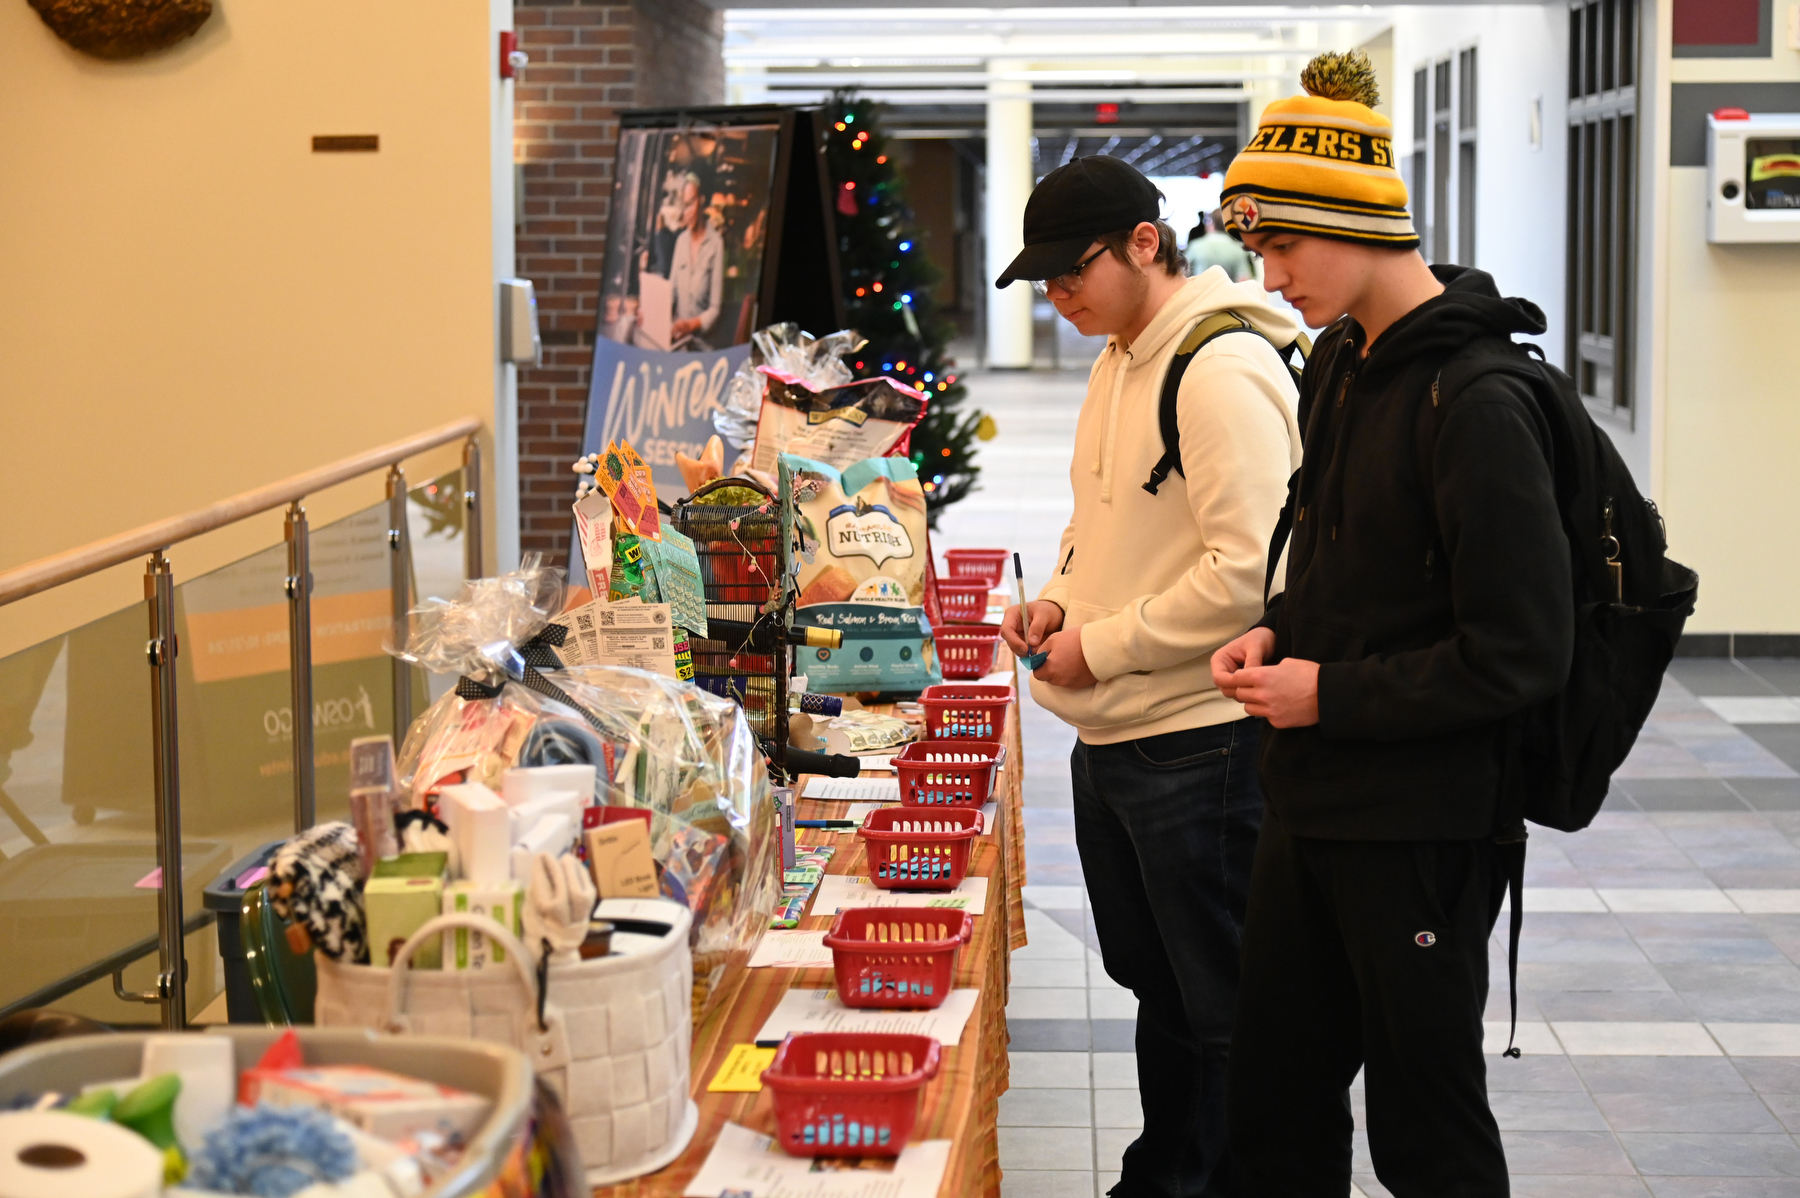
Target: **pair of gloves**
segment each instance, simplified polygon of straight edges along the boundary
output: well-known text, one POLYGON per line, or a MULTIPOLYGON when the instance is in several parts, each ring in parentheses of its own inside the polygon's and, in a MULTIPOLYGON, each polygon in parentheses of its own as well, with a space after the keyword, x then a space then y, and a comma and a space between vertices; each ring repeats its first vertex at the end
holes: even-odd
POLYGON ((558 965, 580 963, 579 949, 586 938, 597 898, 595 885, 586 867, 572 854, 553 857, 545 852, 534 857, 522 915, 526 947, 533 953, 547 952, 549 963, 558 965))

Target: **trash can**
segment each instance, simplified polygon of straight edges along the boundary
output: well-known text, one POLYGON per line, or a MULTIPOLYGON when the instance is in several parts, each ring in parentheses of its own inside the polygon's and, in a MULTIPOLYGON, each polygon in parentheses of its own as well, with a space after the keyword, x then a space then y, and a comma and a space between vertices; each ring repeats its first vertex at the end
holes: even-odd
POLYGON ((268 842, 231 864, 203 892, 204 907, 216 915, 218 945, 224 969, 228 1019, 231 1024, 264 1024, 252 987, 241 924, 244 893, 259 880, 255 871, 264 870, 276 849, 286 841, 282 839, 268 842))

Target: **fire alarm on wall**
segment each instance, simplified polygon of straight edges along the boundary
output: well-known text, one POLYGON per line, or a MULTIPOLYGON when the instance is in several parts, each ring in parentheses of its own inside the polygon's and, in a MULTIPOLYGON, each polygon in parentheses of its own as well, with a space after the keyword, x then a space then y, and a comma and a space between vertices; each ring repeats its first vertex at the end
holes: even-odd
POLYGON ((529 55, 518 48, 517 35, 514 31, 500 31, 499 36, 499 74, 502 79, 513 79, 529 62, 529 55))

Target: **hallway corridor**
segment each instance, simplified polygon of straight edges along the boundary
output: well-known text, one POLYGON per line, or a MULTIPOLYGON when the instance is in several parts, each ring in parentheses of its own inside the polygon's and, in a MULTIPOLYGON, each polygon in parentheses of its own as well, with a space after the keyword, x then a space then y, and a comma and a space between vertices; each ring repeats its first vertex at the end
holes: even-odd
MULTIPOLYGON (((1671 669, 1652 720, 1593 828, 1570 836, 1532 828, 1520 969, 1519 1060, 1503 1060, 1507 1015, 1504 922, 1490 946, 1489 1086, 1519 1198, 1790 1198, 1800 1191, 1800 947, 1800 661, 1685 659, 1671 669)), ((1142 1117, 1135 1089, 1134 997, 1108 980, 1100 966, 1073 834, 1068 759, 1073 733, 1027 698, 1023 703, 1029 947, 1014 954, 1009 1020, 1013 1088, 1001 1101, 1000 1152, 1008 1198, 1091 1198, 1105 1193, 1142 1117)), ((971 403, 993 413, 1001 432, 982 448, 982 488, 944 517, 938 546, 1016 546, 1023 554, 1029 591, 1041 585, 1069 510, 1068 454, 1086 378, 1083 372, 971 374, 971 403)), ((1354 1180, 1371 1198, 1382 1195, 1359 1130, 1354 1180)))

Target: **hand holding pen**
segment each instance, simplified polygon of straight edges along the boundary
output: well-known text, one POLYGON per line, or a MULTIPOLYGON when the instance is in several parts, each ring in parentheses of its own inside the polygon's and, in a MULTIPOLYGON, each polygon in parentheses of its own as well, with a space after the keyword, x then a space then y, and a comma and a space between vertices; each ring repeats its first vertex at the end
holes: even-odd
POLYGON ((1015 551, 1014 558, 1018 605, 1009 609, 1002 620, 1001 636, 1028 669, 1036 669, 1045 659, 1038 649, 1046 639, 1062 628, 1064 613, 1060 607, 1048 601, 1026 601, 1020 555, 1015 551))

